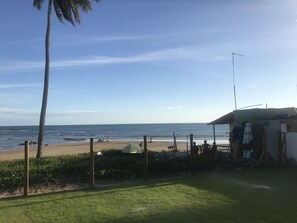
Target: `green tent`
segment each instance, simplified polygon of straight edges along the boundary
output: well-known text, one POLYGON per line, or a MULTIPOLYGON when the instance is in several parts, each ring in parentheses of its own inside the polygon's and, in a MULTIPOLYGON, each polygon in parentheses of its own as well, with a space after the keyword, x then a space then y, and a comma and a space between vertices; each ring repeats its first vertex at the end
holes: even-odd
POLYGON ((141 147, 135 144, 129 143, 131 144, 129 144, 122 149, 122 153, 130 153, 134 154, 139 153, 143 153, 144 149, 141 147))

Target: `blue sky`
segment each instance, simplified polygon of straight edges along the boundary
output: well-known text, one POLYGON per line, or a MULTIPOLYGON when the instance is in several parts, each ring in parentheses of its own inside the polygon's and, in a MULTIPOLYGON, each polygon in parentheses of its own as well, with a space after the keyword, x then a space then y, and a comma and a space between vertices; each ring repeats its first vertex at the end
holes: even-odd
MULTIPOLYGON (((250 0, 246 1, 230 0, 186 0, 182 1, 172 0, 102 0, 100 4, 93 4, 93 10, 87 14, 83 14, 81 24, 74 27, 69 23, 62 24, 53 16, 51 39, 51 74, 46 124, 100 124, 147 123, 208 122, 234 109, 232 69, 232 52, 243 54, 244 57, 235 56, 235 78, 238 108, 259 104, 261 108, 270 107, 297 107, 297 2, 292 0, 250 0)), ((0 10, 0 125, 38 125, 43 83, 44 61, 44 42, 46 19, 46 2, 40 12, 31 6, 33 1, 10 0, 2 4, 0 10)))

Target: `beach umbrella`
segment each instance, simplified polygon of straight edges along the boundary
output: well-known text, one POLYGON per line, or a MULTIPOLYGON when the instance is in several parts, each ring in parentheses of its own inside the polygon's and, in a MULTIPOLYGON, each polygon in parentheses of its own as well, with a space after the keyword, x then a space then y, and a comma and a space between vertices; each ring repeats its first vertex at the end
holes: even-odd
POLYGON ((134 154, 139 153, 143 153, 144 149, 141 147, 135 144, 129 143, 131 144, 126 145, 122 150, 122 153, 132 153, 134 154))

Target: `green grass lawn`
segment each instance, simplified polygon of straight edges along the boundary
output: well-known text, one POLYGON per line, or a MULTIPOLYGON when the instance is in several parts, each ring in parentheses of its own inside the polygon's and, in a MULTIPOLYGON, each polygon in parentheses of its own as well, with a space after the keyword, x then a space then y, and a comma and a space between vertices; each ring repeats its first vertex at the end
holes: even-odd
POLYGON ((233 223, 279 222, 290 223, 297 222, 297 167, 274 167, 272 168, 199 174, 192 177, 186 177, 163 181, 133 184, 123 186, 93 189, 69 192, 63 192, 44 195, 33 196, 26 198, 9 198, 0 200, 0 222, 112 222, 148 222, 152 223, 163 222, 208 222, 233 223))

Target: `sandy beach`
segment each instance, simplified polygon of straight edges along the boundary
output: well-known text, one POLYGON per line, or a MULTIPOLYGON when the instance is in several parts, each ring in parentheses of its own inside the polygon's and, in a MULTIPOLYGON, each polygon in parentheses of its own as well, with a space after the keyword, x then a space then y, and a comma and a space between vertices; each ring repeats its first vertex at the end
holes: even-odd
MULTIPOLYGON (((43 147, 43 157, 52 156, 71 154, 86 153, 90 151, 90 145, 87 141, 83 143, 56 144, 48 145, 43 147)), ((126 141, 112 141, 106 142, 94 142, 94 151, 98 152, 99 151, 110 149, 120 149, 130 143, 126 141)), ((14 149, 10 150, 0 151, 0 161, 9 160, 20 159, 24 159, 24 149, 14 149)), ((148 149, 152 151, 157 151, 168 150, 168 146, 173 146, 173 142, 154 141, 148 144, 148 149)), ((187 149, 186 143, 177 142, 177 146, 179 151, 186 151, 187 149)), ((36 145, 30 147, 30 157, 36 157, 36 145)), ((137 142, 133 142, 140 145, 141 141, 137 142)))

